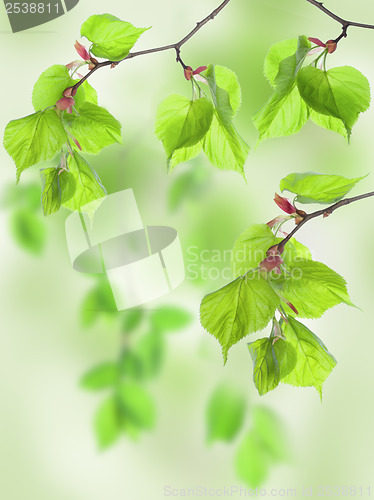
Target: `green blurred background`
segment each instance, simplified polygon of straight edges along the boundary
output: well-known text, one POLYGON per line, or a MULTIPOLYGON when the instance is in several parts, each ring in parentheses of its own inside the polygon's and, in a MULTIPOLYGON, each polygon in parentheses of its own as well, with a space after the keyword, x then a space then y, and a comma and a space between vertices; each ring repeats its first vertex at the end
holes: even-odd
MULTIPOLYGON (((313 258, 324 262, 346 278, 352 299, 362 310, 340 306, 328 311, 322 319, 307 322, 339 362, 324 386, 323 404, 313 389, 298 389, 281 384, 277 389, 260 399, 252 383, 252 363, 244 341, 231 349, 228 364, 224 368, 218 342, 199 327, 198 312, 201 297, 228 282, 220 275, 230 262, 197 262, 198 279, 190 278, 170 295, 146 306, 150 309, 166 303, 181 305, 194 314, 194 322, 182 332, 168 338, 165 360, 160 375, 151 385, 158 412, 156 428, 136 442, 124 439, 106 452, 98 451, 91 423, 100 398, 82 392, 78 382, 83 372, 95 364, 117 355, 119 333, 107 322, 99 320, 91 329, 81 327, 81 303, 94 282, 71 268, 63 229, 67 211, 44 219, 37 213, 47 240, 41 254, 26 251, 12 237, 13 204, 4 202, 0 213, 1 253, 0 269, 1 329, 0 495, 4 499, 103 500, 164 498, 164 487, 216 489, 241 484, 233 469, 238 442, 206 445, 206 410, 208 400, 219 382, 228 380, 246 396, 248 409, 242 435, 252 426, 253 410, 263 404, 281 419, 287 431, 287 462, 272 468, 262 488, 305 488, 323 486, 369 486, 372 478, 374 440, 372 426, 374 383, 372 356, 373 262, 372 201, 368 200, 342 209, 326 220, 315 220, 299 233, 300 240, 312 250, 313 258), (219 270, 206 276, 200 265, 219 270)), ((109 193, 132 187, 144 222, 149 225, 171 225, 178 230, 188 266, 188 248, 213 252, 229 250, 240 232, 253 223, 266 222, 279 213, 272 200, 281 178, 292 172, 311 171, 357 177, 372 171, 374 116, 372 108, 358 120, 349 147, 342 138, 308 123, 297 136, 271 140, 252 150, 246 165, 247 185, 237 173, 219 171, 202 159, 180 166, 167 177, 163 148, 154 135, 154 115, 159 102, 172 92, 191 93, 172 51, 130 60, 115 69, 98 71, 90 81, 99 93, 99 102, 123 123, 124 146, 113 146, 91 159, 109 193)), ((41 72, 52 64, 65 64, 77 58, 74 47, 82 22, 92 14, 109 12, 138 26, 152 26, 137 43, 138 50, 173 42, 183 37, 195 24, 218 5, 218 0, 105 2, 80 0, 76 9, 52 22, 16 35, 10 31, 3 4, 0 8, 0 36, 2 62, 0 130, 12 119, 32 113, 31 89, 41 72)), ((272 93, 262 74, 263 61, 270 44, 303 34, 325 40, 339 35, 340 26, 303 0, 233 0, 227 8, 183 48, 183 60, 193 67, 211 63, 226 65, 237 73, 243 92, 243 104, 236 120, 239 131, 252 147, 256 141, 256 132, 250 118, 272 93)), ((352 28, 330 60, 330 65, 354 65, 374 83, 373 32, 352 28)), ((361 1, 329 0, 325 5, 345 18, 374 24, 374 5, 361 1)), ((4 198, 14 190, 15 166, 1 148, 1 184, 4 198)), ((25 171, 20 186, 39 182, 38 166, 25 171)), ((374 190, 372 174, 356 188, 355 193, 374 190)))

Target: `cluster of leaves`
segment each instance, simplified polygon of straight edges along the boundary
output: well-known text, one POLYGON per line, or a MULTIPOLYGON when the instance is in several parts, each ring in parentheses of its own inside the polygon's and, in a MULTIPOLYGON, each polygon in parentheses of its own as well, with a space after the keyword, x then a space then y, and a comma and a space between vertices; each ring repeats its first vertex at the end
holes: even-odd
POLYGON ((338 133, 349 139, 353 126, 356 122, 360 113, 366 111, 370 104, 370 89, 368 81, 364 75, 354 68, 349 66, 338 67, 327 70, 325 64, 329 51, 328 47, 314 60, 308 64, 304 64, 308 56, 314 52, 308 37, 301 36, 297 39, 286 40, 276 44, 271 47, 265 59, 264 70, 265 76, 275 91, 268 101, 252 118, 259 133, 259 142, 268 138, 291 135, 299 132, 306 122, 310 119, 316 124, 324 128, 338 133), (322 68, 317 67, 318 61, 322 61, 322 68))
POLYGON ((220 342, 225 363, 229 348, 250 334, 261 330, 272 322, 271 334, 247 345, 254 364, 254 382, 261 396, 273 389, 281 382, 297 386, 314 386, 322 396, 322 384, 337 363, 320 339, 296 318, 319 318, 330 308, 341 303, 353 306, 348 294, 345 280, 341 276, 324 264, 313 260, 309 250, 294 238, 288 241, 281 256, 272 252, 283 240, 276 235, 284 221, 298 217, 295 202, 328 204, 340 201, 362 178, 348 179, 340 176, 308 173, 289 175, 281 181, 280 188, 296 194, 293 206, 284 198, 278 197, 291 208, 287 217, 278 217, 267 224, 252 225, 238 238, 233 249, 232 266, 235 280, 219 290, 209 294, 202 300, 200 314, 202 326, 220 342))
POLYGON ((236 387, 227 383, 217 385, 208 403, 207 414, 207 433, 208 443, 211 444, 217 441, 232 442, 238 438, 239 441, 235 459, 235 468, 238 476, 248 487, 253 488, 261 486, 266 479, 272 466, 286 462, 290 457, 285 433, 282 423, 277 415, 265 407, 258 406, 247 408, 246 399, 236 387), (246 413, 253 422, 248 430, 243 429, 246 420, 246 413), (244 434, 239 434, 243 430, 244 434))
POLYGON ((116 360, 101 363, 88 371, 81 379, 81 386, 88 391, 105 391, 110 393, 98 408, 95 418, 94 426, 98 444, 101 449, 107 448, 114 444, 124 434, 133 439, 137 439, 142 432, 154 428, 156 416, 156 406, 154 400, 147 387, 148 382, 157 377, 162 367, 166 348, 165 334, 172 333, 185 328, 191 321, 191 315, 183 309, 175 306, 163 306, 150 312, 140 308, 131 309, 120 314, 114 310, 113 297, 107 283, 103 279, 88 293, 83 305, 83 319, 85 325, 91 325, 103 315, 120 316, 120 325, 122 344, 120 354, 116 360))
POLYGON ((162 102, 158 109, 156 119, 156 135, 162 141, 167 157, 168 166, 172 169, 177 165, 193 158, 203 151, 212 164, 222 169, 228 169, 236 171, 244 175, 244 165, 248 155, 249 147, 237 132, 233 124, 233 119, 241 104, 241 89, 237 78, 234 72, 222 66, 209 65, 206 70, 205 77, 200 79, 209 89, 210 95, 199 85, 198 80, 191 76, 193 99, 191 100, 181 95, 171 95, 162 102))

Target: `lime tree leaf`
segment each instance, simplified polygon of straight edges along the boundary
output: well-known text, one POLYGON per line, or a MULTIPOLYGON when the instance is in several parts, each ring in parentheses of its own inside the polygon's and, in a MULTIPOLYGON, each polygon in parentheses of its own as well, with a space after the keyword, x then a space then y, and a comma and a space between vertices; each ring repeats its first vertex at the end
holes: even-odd
POLYGON ((95 56, 105 58, 114 61, 118 61, 126 57, 133 46, 141 35, 150 28, 136 28, 130 23, 121 20, 113 15, 106 14, 94 15, 88 18, 83 24, 81 28, 81 37, 85 36, 92 44, 90 50, 95 56))
POLYGON ((246 404, 242 394, 238 391, 236 387, 226 384, 220 384, 215 390, 208 403, 207 412, 207 440, 210 444, 215 441, 221 441, 230 442, 235 438, 242 427, 244 419, 246 404))
POLYGON ((169 165, 170 169, 172 169, 180 163, 184 163, 194 158, 199 155, 203 148, 203 144, 200 140, 196 145, 188 147, 181 148, 174 151, 170 160, 169 165))
POLYGON ((272 460, 267 449, 257 434, 255 430, 249 431, 241 442, 235 457, 235 469, 238 476, 249 488, 255 488, 261 486, 268 476, 272 460))
POLYGON ((20 208, 11 215, 10 222, 10 232, 16 243, 25 250, 35 255, 40 255, 44 248, 46 242, 47 232, 44 222, 35 214, 27 208, 20 208))
POLYGON ((91 154, 96 154, 106 147, 117 142, 122 144, 121 129, 121 125, 106 109, 89 102, 86 102, 78 108, 78 116, 74 117, 71 122, 70 129, 71 134, 78 140, 83 152, 91 154))
POLYGON ((112 317, 117 315, 118 311, 114 299, 111 287, 107 279, 100 279, 94 288, 89 291, 83 301, 81 308, 81 318, 83 326, 88 327, 95 323, 98 318, 102 316, 108 316, 112 317))
POLYGON ((120 361, 120 368, 121 374, 126 376, 128 378, 138 380, 142 380, 143 376, 143 368, 142 363, 135 352, 131 349, 125 349, 122 354, 120 361))
POLYGON ((160 105, 157 112, 155 129, 156 135, 163 143, 168 160, 172 158, 174 151, 181 148, 193 146, 200 142, 210 128, 213 116, 213 104, 205 97, 192 101, 181 95, 173 94, 165 99, 160 105))
MULTIPOLYGON (((304 245, 299 242, 294 238, 290 238, 292 239, 286 245, 282 254, 282 258, 286 266, 294 264, 302 260, 311 260, 312 258, 310 250, 304 245)), ((277 238, 277 243, 280 243, 281 238, 277 238)))
POLYGON ((299 71, 297 78, 297 83, 301 96, 310 107, 319 113, 337 118, 342 120, 349 136, 353 126, 357 120, 360 113, 365 111, 369 108, 370 102, 370 90, 369 83, 365 76, 354 68, 348 66, 333 68, 326 72, 312 66, 307 66, 299 71))
POLYGON ((200 309, 200 319, 203 327, 221 343, 225 364, 227 360, 227 354, 230 347, 249 334, 262 329, 268 324, 280 302, 279 298, 265 279, 257 273, 240 277, 219 290, 204 297, 200 309))
POLYGON ((94 427, 97 441, 100 449, 106 449, 115 443, 120 436, 122 429, 122 425, 121 418, 116 400, 112 396, 109 399, 105 400, 99 408, 95 416, 94 423, 94 427))
POLYGON ((307 121, 309 117, 309 112, 308 107, 300 96, 296 87, 288 94, 283 96, 279 96, 274 93, 267 102, 252 118, 255 126, 259 133, 258 143, 259 143, 269 138, 289 136, 295 134, 300 131, 307 121))
POLYGON ((163 363, 165 352, 165 341, 161 333, 152 331, 140 339, 136 346, 134 351, 140 370, 140 377, 143 379, 151 379, 158 375, 163 363))
MULTIPOLYGON (((220 123, 224 126, 230 126, 234 115, 234 110, 231 104, 230 94, 228 90, 220 86, 216 80, 215 69, 215 65, 209 65, 206 71, 205 76, 210 89, 213 101, 220 123)), ((226 81, 225 74, 221 71, 221 82, 228 88, 234 84, 231 76, 230 81, 226 81)), ((236 87, 234 91, 236 95, 234 93, 232 99, 238 109, 240 102, 238 104, 237 92, 238 88, 236 87)), ((240 93, 240 86, 239 91, 240 93)))
POLYGON ((234 116, 239 109, 242 101, 241 90, 239 82, 237 76, 233 71, 228 68, 223 66, 215 65, 214 67, 214 71, 216 86, 223 90, 227 92, 229 97, 229 102, 234 116))
POLYGON ((310 119, 317 125, 328 130, 335 132, 339 134, 348 139, 347 131, 342 120, 331 116, 325 115, 318 113, 312 109, 310 109, 309 112, 310 119))
POLYGON ((264 64, 264 74, 267 79, 274 89, 275 87, 275 81, 278 74, 281 62, 287 58, 291 56, 296 52, 298 45, 298 39, 289 39, 277 43, 271 46, 266 56, 264 64))
POLYGON ((41 198, 44 215, 49 215, 59 210, 61 206, 61 190, 59 176, 59 168, 46 168, 41 170, 42 186, 42 196, 41 198))
POLYGON ((164 333, 169 332, 174 332, 184 328, 190 324, 192 320, 192 317, 190 313, 184 309, 177 306, 162 306, 153 311, 150 315, 150 321, 153 328, 160 331, 164 333))
MULTIPOLYGON (((288 273, 274 283, 274 287, 281 287, 281 294, 295 306, 301 318, 318 318, 322 316, 326 310, 341 303, 353 306, 348 294, 345 280, 341 276, 324 264, 310 260, 301 260, 294 263, 288 267, 288 273)), ((293 314, 290 309, 289 310, 290 314, 293 314)))
POLYGON ((74 153, 74 157, 69 156, 68 162, 70 173, 73 177, 75 181, 76 187, 74 195, 68 200, 63 203, 63 206, 73 211, 82 209, 81 208, 85 205, 96 200, 98 200, 106 196, 105 188, 103 187, 99 178, 94 170, 90 166, 83 157, 81 157, 78 153, 74 153))
POLYGON ((275 338, 263 338, 247 345, 254 364, 253 378, 256 388, 261 396, 276 388, 282 378, 290 373, 294 368, 296 364, 296 352, 291 344, 281 339, 279 339, 274 342, 275 338))
MULTIPOLYGON (((80 86, 84 89, 85 96, 85 100, 92 103, 97 105, 98 103, 98 99, 96 90, 91 86, 87 80, 80 86)), ((78 95, 79 90, 79 88, 77 93, 78 95)))
MULTIPOLYGON (((275 463, 280 463, 286 461, 290 458, 288 442, 284 426, 278 415, 268 408, 260 406, 256 406, 253 410, 253 421, 254 430, 263 447, 275 463)), ((294 349, 295 355, 296 357, 296 352, 294 349)))
POLYGON ((322 341, 305 326, 290 316, 288 322, 284 324, 284 334, 288 342, 292 344, 296 351, 297 355, 297 361, 294 370, 281 381, 290 385, 306 387, 311 386, 316 388, 322 398, 322 387, 324 382, 335 366, 336 362, 335 358, 331 355, 322 341))
POLYGON ((6 127, 4 134, 4 146, 8 153, 13 159, 17 168, 17 183, 21 174, 27 168, 40 162, 49 160, 54 158, 60 150, 62 146, 67 140, 67 135, 60 119, 54 109, 47 110, 38 112, 20 119, 10 121, 6 127))
POLYGON ((305 173, 293 173, 282 179, 280 183, 280 188, 282 191, 287 190, 297 195, 297 201, 301 203, 318 203, 325 204, 334 203, 339 201, 346 196, 355 185, 367 176, 349 179, 338 175, 328 175, 309 172, 305 173))
POLYGON ((155 423, 155 409, 153 401, 151 397, 143 387, 134 382, 123 382, 120 387, 118 393, 118 399, 121 411, 125 418, 129 420, 137 427, 143 429, 151 429, 155 423))
POLYGON ((95 367, 86 373, 81 379, 80 383, 81 387, 87 390, 94 391, 114 387, 114 386, 118 380, 119 374, 118 365, 112 362, 107 362, 99 365, 95 367))
POLYGON ((239 236, 234 245, 232 253, 232 258, 231 263, 234 276, 241 276, 251 269, 257 268, 261 261, 265 259, 267 250, 272 246, 278 242, 278 241, 269 227, 265 224, 257 224, 251 226, 239 236))
POLYGON ((275 92, 280 96, 287 95, 292 89, 295 83, 297 74, 301 68, 308 53, 311 47, 311 44, 306 36, 300 36, 298 39, 298 44, 296 52, 280 62, 279 66, 279 70, 275 79, 275 92))
POLYGON ((131 333, 138 328, 142 321, 144 317, 144 310, 139 307, 124 311, 123 316, 122 328, 125 334, 131 333))
POLYGON ((205 137, 203 144, 204 152, 211 163, 221 169, 232 170, 239 172, 244 178, 244 165, 247 159, 250 148, 240 136, 234 126, 231 124, 225 126, 220 120, 215 112, 211 126, 205 137))

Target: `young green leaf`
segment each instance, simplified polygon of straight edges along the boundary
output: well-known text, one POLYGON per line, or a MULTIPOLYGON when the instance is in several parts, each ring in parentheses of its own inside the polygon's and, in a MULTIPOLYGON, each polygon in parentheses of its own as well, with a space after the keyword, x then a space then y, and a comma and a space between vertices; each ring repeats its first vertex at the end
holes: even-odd
POLYGON ((284 96, 290 93, 295 83, 297 74, 301 68, 308 53, 311 47, 311 44, 306 36, 299 36, 297 49, 295 53, 286 58, 280 62, 278 72, 274 82, 275 86, 275 91, 278 96, 284 96))
POLYGON ((288 442, 283 424, 279 416, 268 408, 260 406, 256 406, 253 410, 254 431, 269 455, 275 463, 280 463, 289 459, 288 442))
POLYGON ((4 146, 8 153, 13 159, 17 168, 17 183, 21 174, 27 168, 40 162, 49 160, 54 158, 60 150, 62 146, 67 140, 67 135, 59 117, 54 109, 48 109, 25 117, 20 119, 10 121, 6 127, 4 134, 4 146))
POLYGON ((106 147, 116 142, 122 143, 121 130, 121 124, 104 108, 98 106, 90 102, 86 102, 78 108, 78 115, 72 119, 70 129, 71 134, 78 140, 83 152, 92 154, 96 154, 106 147))
POLYGON ((267 102, 252 118, 255 125, 259 133, 258 143, 270 138, 287 136, 295 134, 300 131, 307 121, 309 117, 309 112, 308 107, 300 96, 296 86, 290 93, 281 97, 274 93, 267 102))
POLYGON ((297 195, 297 201, 301 203, 324 203, 328 204, 337 202, 346 196, 355 185, 367 176, 350 179, 337 175, 331 175, 319 174, 311 172, 305 173, 296 173, 290 174, 281 180, 280 185, 281 191, 287 190, 297 195))
POLYGON ((140 375, 142 379, 150 379, 156 377, 160 371, 164 359, 165 351, 165 341, 161 333, 153 331, 142 337, 135 347, 134 352, 135 355, 140 368, 140 375))
POLYGON ((241 276, 251 269, 257 268, 261 261, 266 258, 266 251, 272 246, 277 243, 277 239, 269 227, 265 224, 257 224, 251 226, 239 236, 235 243, 233 248, 231 264, 234 276, 241 276))
POLYGON ((35 214, 27 208, 21 208, 12 214, 10 220, 10 232, 15 240, 22 248, 35 255, 40 255, 44 248, 46 240, 47 234, 46 228, 44 222, 35 214))
POLYGON ((255 273, 238 278, 219 290, 204 297, 200 309, 200 317, 202 326, 221 343, 225 364, 227 360, 227 354, 230 347, 249 334, 262 329, 268 324, 280 302, 279 298, 265 279, 260 274, 255 273))
POLYGON ((273 88, 275 88, 275 81, 278 74, 281 62, 295 53, 298 47, 298 39, 289 39, 277 43, 271 46, 266 56, 264 64, 264 74, 267 79, 273 88))
POLYGON ((240 84, 239 83, 237 76, 233 71, 226 67, 217 65, 214 65, 214 73, 216 86, 223 90, 227 92, 229 97, 229 102, 234 116, 239 109, 242 101, 240 84))
MULTIPOLYGON (((220 123, 225 127, 230 127, 234 115, 234 110, 232 106, 229 91, 217 84, 214 65, 209 65, 206 71, 205 76, 210 89, 213 101, 220 123)), ((229 88, 233 85, 232 76, 229 81, 225 81, 225 76, 221 69, 221 80, 224 85, 229 88)), ((237 93, 232 99, 238 109, 240 102, 240 99, 238 103, 237 93)), ((238 91, 238 87, 235 87, 234 93, 238 91)), ((240 93, 240 86, 239 91, 240 93)))
POLYGON ((144 317, 144 310, 139 307, 124 311, 123 317, 122 328, 125 334, 131 333, 138 328, 142 321, 144 317))
POLYGON ((296 351, 297 355, 297 361, 294 370, 281 381, 290 385, 306 387, 311 386, 316 388, 322 398, 322 387, 324 382, 335 366, 336 362, 335 358, 331 355, 322 341, 305 326, 290 316, 288 322, 284 324, 284 334, 288 342, 292 344, 296 351))
POLYGON ((309 109, 309 115, 311 120, 317 125, 328 130, 335 132, 341 135, 348 140, 348 136, 347 131, 342 120, 337 118, 319 113, 312 109, 309 109))
POLYGON ((94 427, 98 444, 101 449, 105 449, 114 444, 120 436, 122 429, 122 424, 117 401, 112 397, 104 401, 99 408, 95 416, 94 423, 94 427))
POLYGON ((172 169, 180 163, 184 163, 194 158, 199 155, 203 148, 203 144, 201 140, 196 145, 188 147, 184 147, 176 150, 173 153, 169 163, 169 168, 172 169))
POLYGON ((121 410, 125 417, 133 422, 138 428, 147 429, 151 429, 155 423, 155 407, 152 398, 144 388, 134 382, 123 382, 118 392, 118 398, 121 410))
POLYGON ((64 90, 73 84, 67 68, 65 65, 53 65, 41 74, 34 86, 32 96, 32 103, 35 110, 36 111, 42 110, 50 106, 54 106, 61 97, 64 90))
POLYGON ((150 315, 150 321, 153 328, 160 331, 164 333, 169 332, 174 332, 184 328, 190 324, 192 320, 191 314, 186 310, 176 306, 161 306, 153 311, 150 315))
POLYGON ((261 396, 277 387, 281 379, 290 373, 294 368, 296 364, 296 353, 293 347, 289 342, 279 339, 274 342, 274 338, 263 338, 247 345, 254 364, 253 378, 256 388, 261 396))
POLYGON ((87 372, 81 379, 80 383, 81 387, 87 390, 94 391, 100 390, 108 388, 113 388, 118 380, 119 375, 118 364, 111 362, 107 362, 99 365, 87 372))
POLYGON ((88 18, 83 24, 81 28, 81 37, 85 36, 92 44, 90 50, 95 56, 114 61, 118 61, 125 58, 140 36, 150 28, 136 28, 130 23, 121 20, 113 15, 106 14, 94 15, 88 18))
POLYGON ((104 315, 109 316, 117 315, 118 311, 114 299, 111 287, 107 279, 100 279, 96 286, 91 290, 89 291, 84 300, 81 309, 81 318, 83 326, 88 327, 92 325, 100 317, 104 315))
POLYGON ((324 264, 310 260, 301 260, 294 263, 288 267, 288 273, 276 280, 272 282, 275 287, 280 288, 280 293, 295 306, 301 318, 318 318, 323 315, 326 310, 341 303, 353 306, 348 294, 345 280, 341 276, 324 264))
POLYGON ((238 477, 250 488, 255 488, 261 486, 267 478, 272 460, 266 448, 254 429, 249 431, 241 442, 235 457, 235 467, 238 477))
POLYGON ((216 441, 222 441, 231 442, 237 435, 243 424, 246 406, 246 402, 242 395, 235 386, 224 384, 220 384, 215 390, 208 403, 207 414, 207 439, 209 443, 216 441))
MULTIPOLYGON (((85 101, 90 102, 96 105, 98 104, 98 98, 96 90, 91 86, 87 80, 78 88, 82 87, 84 89, 85 97, 85 101)), ((78 95, 79 91, 79 88, 78 91, 76 95, 78 95)))
POLYGON ((168 160, 172 158, 174 151, 182 148, 196 145, 205 135, 209 129, 213 118, 213 107, 211 102, 205 97, 192 101, 185 97, 180 95, 174 94, 165 99, 160 105, 157 112, 155 129, 156 135, 163 143, 168 160))
POLYGON ((42 195, 41 199, 44 215, 49 215, 59 210, 61 206, 61 191, 59 173, 59 168, 46 168, 40 170, 42 181, 42 195))
POLYGON ((63 206, 73 211, 79 210, 87 204, 96 200, 98 200, 106 196, 105 188, 103 187, 99 178, 94 170, 89 165, 84 158, 77 153, 74 153, 74 158, 69 157, 68 162, 70 173, 74 178, 76 186, 75 194, 68 200, 63 203, 63 206))
POLYGON ((348 66, 333 68, 326 72, 312 66, 307 66, 299 71, 297 78, 297 83, 301 96, 310 107, 319 113, 337 118, 342 120, 349 136, 353 126, 357 120, 360 113, 365 111, 369 108, 370 102, 370 89, 368 81, 364 75, 354 68, 348 66))

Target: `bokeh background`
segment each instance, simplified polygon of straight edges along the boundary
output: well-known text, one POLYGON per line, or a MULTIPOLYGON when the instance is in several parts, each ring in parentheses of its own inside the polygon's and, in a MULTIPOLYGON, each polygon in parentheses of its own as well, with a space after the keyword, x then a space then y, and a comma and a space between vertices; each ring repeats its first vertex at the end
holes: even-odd
MULTIPOLYGON (((215 62, 235 70, 243 90, 243 104, 236 121, 240 133, 252 147, 246 166, 247 184, 237 173, 218 171, 201 157, 167 175, 163 148, 154 135, 154 115, 160 101, 172 92, 191 93, 172 52, 136 58, 112 70, 99 70, 90 81, 99 93, 99 102, 122 122, 124 145, 111 147, 91 159, 109 193, 132 187, 146 225, 171 225, 178 230, 186 258, 187 280, 175 292, 146 307, 151 310, 169 303, 187 309, 194 319, 183 331, 168 336, 165 356, 159 376, 149 384, 158 409, 156 427, 135 442, 125 437, 105 452, 98 449, 91 422, 102 396, 83 392, 78 382, 89 367, 118 355, 119 335, 116 324, 101 317, 90 327, 82 325, 82 306, 95 278, 75 273, 70 264, 64 234, 65 211, 44 219, 27 185, 39 185, 39 167, 33 167, 23 174, 20 186, 15 188, 15 166, 1 148, 0 276, 1 326, 0 496, 11 500, 38 499, 75 500, 164 499, 165 487, 218 489, 235 485, 250 487, 236 476, 235 459, 239 445, 253 425, 260 407, 272 413, 283 430, 284 456, 256 478, 263 488, 296 488, 300 495, 303 488, 331 487, 362 487, 364 497, 372 480, 374 439, 372 429, 374 405, 373 343, 373 203, 370 199, 342 209, 326 220, 315 220, 299 233, 300 241, 310 247, 314 258, 327 264, 346 278, 353 302, 362 310, 339 305, 308 325, 321 338, 339 362, 325 384, 322 405, 316 391, 283 385, 260 399, 252 383, 252 364, 245 340, 231 349, 228 363, 224 368, 218 342, 201 329, 197 315, 203 295, 227 283, 221 272, 230 266, 227 258, 215 263, 212 256, 230 249, 238 235, 251 224, 268 221, 279 213, 272 200, 281 178, 289 173, 311 171, 357 177, 373 171, 374 110, 361 115, 348 146, 342 137, 309 124, 295 137, 269 140, 255 149, 257 135, 250 118, 263 104, 272 91, 262 75, 263 60, 269 47, 275 42, 303 34, 325 40, 339 35, 340 26, 303 0, 235 0, 183 48, 183 60, 194 67, 215 62), (247 408, 242 429, 232 442, 207 444, 207 405, 215 388, 225 380, 245 398, 247 408), (16 221, 20 211, 33 214, 36 236, 25 237, 16 221), (209 257, 190 266, 188 248, 209 257)), ((0 131, 12 119, 32 113, 31 90, 40 73, 53 64, 65 64, 77 58, 73 47, 83 21, 92 14, 109 12, 138 26, 152 26, 137 43, 138 50, 177 41, 219 4, 218 0, 152 1, 81 0, 71 12, 47 24, 16 34, 11 33, 4 6, 0 5, 1 95, 0 131)), ((330 65, 352 65, 363 72, 374 86, 373 31, 350 28, 348 37, 330 59, 330 65)), ((325 5, 348 19, 374 23, 374 5, 364 1, 330 0, 325 5)), ((373 173, 356 188, 355 193, 374 190, 373 173)))

